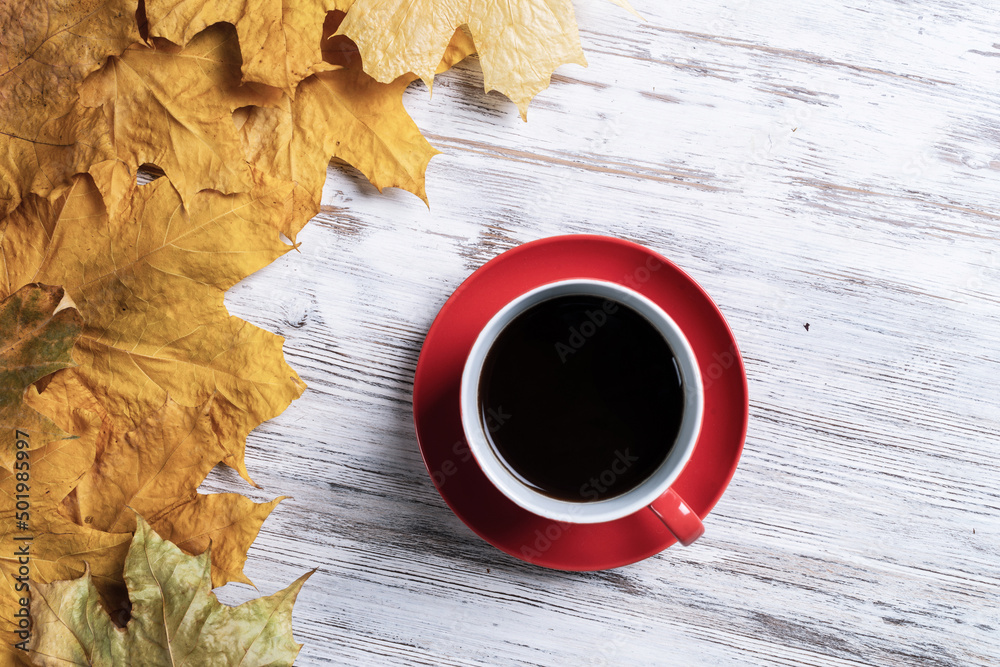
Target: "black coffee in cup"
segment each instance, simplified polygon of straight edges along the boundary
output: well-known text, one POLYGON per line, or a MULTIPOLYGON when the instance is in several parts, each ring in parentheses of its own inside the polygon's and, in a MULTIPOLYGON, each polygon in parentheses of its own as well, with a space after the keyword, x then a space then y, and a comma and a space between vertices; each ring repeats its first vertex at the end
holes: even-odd
POLYGON ((590 295, 566 295, 535 304, 513 319, 498 335, 485 360, 479 382, 479 410, 487 438, 500 459, 514 475, 539 492, 561 500, 583 502, 601 500, 627 493, 652 475, 668 457, 677 436, 684 411, 684 389, 675 356, 663 335, 641 314, 620 301, 590 295))

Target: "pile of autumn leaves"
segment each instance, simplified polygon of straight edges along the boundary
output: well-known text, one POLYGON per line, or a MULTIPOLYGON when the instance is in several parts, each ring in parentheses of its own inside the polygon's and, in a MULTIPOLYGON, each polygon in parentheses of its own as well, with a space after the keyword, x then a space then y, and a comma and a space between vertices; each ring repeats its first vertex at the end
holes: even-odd
POLYGON ((250 583, 242 571, 248 548, 277 502, 256 503, 239 494, 200 495, 195 491, 214 465, 225 463, 253 484, 244 462, 245 437, 255 426, 281 413, 305 388, 283 357, 281 338, 228 314, 222 300, 228 287, 294 248, 295 235, 318 210, 328 162, 336 157, 360 169, 376 187, 403 187, 424 199, 424 168, 435 153, 402 107, 402 92, 416 77, 425 80, 478 51, 486 87, 507 94, 522 111, 561 63, 584 63, 570 0, 473 1, 417 0, 302 0, 235 2, 204 0, 8 0, 0 3, 0 372, 0 630, 0 662, 25 661, 13 612, 26 594, 18 584, 19 554, 30 543, 34 661, 62 665, 56 658, 97 664, 95 644, 111 662, 152 665, 179 648, 174 610, 202 609, 182 650, 197 665, 203 645, 229 646, 244 664, 291 664, 299 648, 290 637, 291 606, 303 579, 279 593, 230 610, 217 604, 209 589, 233 581, 250 583), (135 177, 143 166, 165 175, 141 186, 135 177), (158 605, 139 592, 158 589, 158 605))

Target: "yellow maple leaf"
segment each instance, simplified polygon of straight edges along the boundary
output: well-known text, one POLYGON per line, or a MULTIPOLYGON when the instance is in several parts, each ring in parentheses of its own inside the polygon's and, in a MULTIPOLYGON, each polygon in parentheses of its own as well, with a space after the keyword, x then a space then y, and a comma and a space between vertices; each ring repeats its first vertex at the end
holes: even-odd
POLYGON ((318 211, 328 163, 331 158, 339 158, 359 169, 380 191, 386 187, 401 187, 426 200, 424 175, 429 159, 438 153, 424 138, 403 107, 402 95, 409 82, 405 77, 388 84, 378 83, 357 68, 319 73, 303 81, 294 100, 285 98, 277 108, 255 107, 247 111, 241 130, 247 156, 260 171, 297 183, 294 218, 304 223, 318 211))
POLYGON ((91 178, 82 174, 58 201, 29 204, 47 222, 34 224, 29 216, 9 216, 0 246, 3 255, 30 256, 34 261, 19 265, 19 274, 6 276, 8 287, 34 282, 64 285, 86 322, 73 354, 78 366, 61 372, 77 376, 121 430, 135 428, 170 397, 185 406, 199 406, 215 393, 226 400, 231 431, 222 435, 230 453, 225 462, 249 479, 242 457, 244 436, 256 425, 282 412, 305 388, 298 376, 283 360, 282 339, 227 313, 223 293, 239 280, 291 249, 281 241, 272 219, 285 213, 250 195, 223 195, 210 189, 196 194, 186 208, 166 177, 140 187, 129 181, 129 193, 116 195, 117 207, 110 214, 91 178), (44 256, 37 250, 44 243, 44 256))
POLYGON ((232 119, 232 111, 243 106, 276 104, 282 96, 280 91, 258 85, 241 85, 239 44, 234 29, 224 23, 203 30, 183 49, 164 40, 153 40, 153 45, 134 44, 86 79, 79 88, 82 105, 98 110, 104 122, 112 156, 127 167, 131 178, 142 164, 154 164, 165 172, 186 204, 200 190, 210 188, 224 193, 247 192, 252 188, 253 179, 232 119))
POLYGON ((530 99, 548 86, 552 72, 561 65, 570 63, 586 66, 571 0, 356 0, 336 33, 348 36, 359 46, 365 71, 380 82, 389 82, 408 72, 414 73, 431 86, 437 67, 455 30, 467 25, 480 57, 486 91, 497 90, 513 100, 524 119, 530 99))
POLYGON ((0 4, 0 170, 0 217, 13 210, 29 191, 46 197, 66 185, 74 173, 84 171, 94 159, 107 149, 100 142, 102 122, 96 113, 77 108, 77 88, 87 75, 99 68, 107 56, 118 54, 140 38, 135 19, 137 0, 10 0, 0 4))
POLYGON ((245 81, 258 82, 284 90, 289 96, 294 97, 297 83, 314 72, 330 69, 319 53, 324 20, 328 11, 348 9, 352 0, 309 0, 293 2, 289 0, 220 0, 212 2, 201 0, 146 0, 146 13, 150 35, 167 39, 178 44, 185 44, 203 29, 219 22, 227 22, 235 26, 242 54, 242 74, 245 81))
POLYGON ((63 503, 63 511, 77 523, 106 533, 134 532, 136 512, 150 522, 158 532, 191 554, 201 553, 213 542, 213 580, 217 586, 233 581, 251 584, 242 571, 247 552, 265 519, 282 498, 259 504, 237 493, 199 494, 197 489, 212 468, 232 454, 222 434, 234 431, 228 421, 234 412, 221 396, 213 396, 202 406, 184 407, 170 399, 135 428, 126 432, 118 431, 96 397, 73 375, 58 374, 42 390, 28 397, 30 405, 81 437, 87 437, 98 442, 94 465, 81 477, 63 503), (83 422, 83 431, 71 430, 81 424, 77 416, 83 409, 99 417, 100 429, 95 432, 93 418, 83 422))
MULTIPOLYGON (((416 77, 410 73, 387 83, 378 83, 363 71, 357 47, 343 36, 324 39, 324 59, 338 69, 314 75, 300 82, 295 100, 286 98, 273 108, 256 107, 243 110, 240 130, 248 159, 259 172, 296 183, 292 218, 302 224, 318 212, 327 166, 331 158, 339 159, 357 168, 381 191, 387 187, 399 187, 415 194, 426 202, 425 173, 429 160, 438 153, 424 138, 402 105, 403 92, 416 77)), ((436 68, 440 73, 474 52, 474 45, 464 31, 456 30, 436 68)), ((344 15, 340 11, 328 15, 325 34, 332 36, 344 15)))

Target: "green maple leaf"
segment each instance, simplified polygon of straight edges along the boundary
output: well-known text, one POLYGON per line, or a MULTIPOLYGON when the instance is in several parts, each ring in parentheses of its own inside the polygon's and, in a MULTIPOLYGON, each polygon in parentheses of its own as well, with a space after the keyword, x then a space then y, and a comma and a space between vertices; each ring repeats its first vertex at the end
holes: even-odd
POLYGON ((23 402, 25 391, 29 385, 56 371, 73 365, 72 350, 82 326, 80 316, 70 300, 66 299, 63 288, 33 283, 26 285, 0 302, 0 438, 0 465, 11 469, 15 452, 16 430, 29 434, 31 447, 38 447, 51 440, 68 436, 46 417, 37 412, 23 402))
POLYGON ((101 606, 99 595, 88 570, 80 579, 32 585, 31 615, 34 627, 30 644, 31 657, 40 667, 75 665, 110 666, 208 665, 275 666, 292 664, 301 647, 292 637, 291 620, 293 603, 309 572, 288 587, 272 595, 231 608, 220 603, 211 591, 211 565, 208 551, 196 557, 186 555, 171 542, 161 539, 141 517, 137 517, 137 527, 125 564, 124 576, 132 606, 131 617, 125 628, 118 628, 101 606))

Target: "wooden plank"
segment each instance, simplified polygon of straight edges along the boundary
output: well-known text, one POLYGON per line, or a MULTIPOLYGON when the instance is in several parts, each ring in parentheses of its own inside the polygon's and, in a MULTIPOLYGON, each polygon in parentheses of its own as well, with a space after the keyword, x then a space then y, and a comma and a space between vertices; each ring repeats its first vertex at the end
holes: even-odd
MULTIPOLYGON (((407 192, 378 193, 352 169, 330 168, 322 213, 301 234, 302 247, 233 289, 226 299, 232 312, 286 337, 286 355, 311 388, 283 414, 250 435, 246 463, 262 490, 249 489, 230 471, 212 473, 205 491, 237 490, 260 499, 287 494, 251 550, 246 572, 266 594, 317 566, 295 609, 296 638, 305 643, 299 664, 388 665, 1000 665, 1000 413, 996 380, 1000 375, 1000 15, 991 1, 709 2, 694 4, 636 2, 644 23, 605 3, 578 3, 578 17, 590 68, 564 67, 532 106, 525 125, 505 98, 483 93, 479 65, 470 62, 437 79, 432 99, 420 83, 409 89, 405 104, 443 155, 432 160, 428 176, 429 209, 407 192), (539 237, 576 232, 607 233, 645 243, 686 268, 716 299, 736 333, 747 363, 751 393, 751 424, 742 465, 698 543, 610 573, 559 573, 521 564, 481 541, 446 509, 422 466, 410 416, 412 379, 424 333, 449 294, 475 268, 506 249, 539 237)), ((230 604, 257 595, 251 588, 231 584, 218 592, 230 604)))

